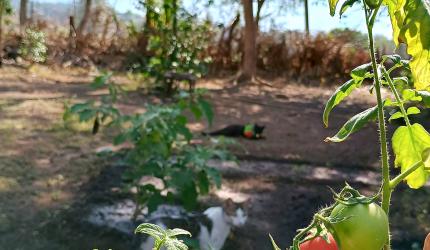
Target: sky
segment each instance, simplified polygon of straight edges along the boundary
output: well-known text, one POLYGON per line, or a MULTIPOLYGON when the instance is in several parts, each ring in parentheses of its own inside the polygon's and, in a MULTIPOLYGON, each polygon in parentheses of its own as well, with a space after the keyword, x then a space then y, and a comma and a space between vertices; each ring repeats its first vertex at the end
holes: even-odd
MULTIPOLYGON (((322 31, 328 31, 337 28, 347 28, 364 32, 366 31, 366 26, 363 17, 363 12, 358 4, 347 11, 345 16, 340 19, 337 14, 334 18, 330 16, 328 6, 320 2, 319 4, 310 4, 310 27, 311 33, 316 33, 322 31)), ((266 14, 271 14, 270 16, 275 18, 268 19, 268 18, 262 20, 261 29, 266 31, 272 28, 295 30, 304 30, 304 11, 302 5, 295 8, 283 8, 280 11, 279 1, 268 0, 263 8, 262 17, 266 14)), ((209 16, 216 22, 221 22, 227 20, 231 20, 237 11, 230 6, 225 6, 219 5, 212 7, 208 14, 204 7, 197 3, 206 1, 190 0, 182 0, 186 8, 194 10, 193 12, 198 13, 203 17, 209 16)), ((392 38, 392 31, 386 9, 379 16, 374 29, 374 34, 382 35, 388 38, 392 38)), ((106 0, 119 12, 124 12, 131 11, 138 14, 143 14, 143 12, 137 9, 137 0, 106 0)), ((32 0, 38 2, 78 2, 81 0, 32 0)), ((280 0, 284 2, 289 0, 280 0)))

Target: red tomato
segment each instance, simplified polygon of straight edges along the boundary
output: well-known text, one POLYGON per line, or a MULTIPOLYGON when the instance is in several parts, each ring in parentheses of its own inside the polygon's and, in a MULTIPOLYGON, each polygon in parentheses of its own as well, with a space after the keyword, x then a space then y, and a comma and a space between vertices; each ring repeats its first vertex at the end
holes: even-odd
POLYGON ((327 243, 321 236, 317 237, 316 238, 309 241, 303 242, 305 243, 300 244, 300 250, 338 250, 338 248, 336 242, 331 234, 329 234, 329 239, 330 243, 327 243))
POLYGON ((425 241, 423 250, 430 250, 430 233, 429 233, 426 238, 425 241))

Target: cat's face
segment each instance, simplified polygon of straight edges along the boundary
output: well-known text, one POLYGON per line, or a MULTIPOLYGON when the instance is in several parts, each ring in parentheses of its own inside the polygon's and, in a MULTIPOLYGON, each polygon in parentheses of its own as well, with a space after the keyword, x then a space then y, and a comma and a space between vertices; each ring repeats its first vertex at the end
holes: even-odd
POLYGON ((223 207, 225 213, 228 217, 230 221, 233 226, 238 227, 243 226, 246 222, 248 218, 247 212, 249 205, 248 201, 243 202, 239 203, 234 202, 233 200, 229 198, 224 202, 223 207))
POLYGON ((256 124, 255 123, 254 129, 255 137, 257 138, 261 138, 264 136, 262 135, 265 128, 264 124, 263 126, 256 124))

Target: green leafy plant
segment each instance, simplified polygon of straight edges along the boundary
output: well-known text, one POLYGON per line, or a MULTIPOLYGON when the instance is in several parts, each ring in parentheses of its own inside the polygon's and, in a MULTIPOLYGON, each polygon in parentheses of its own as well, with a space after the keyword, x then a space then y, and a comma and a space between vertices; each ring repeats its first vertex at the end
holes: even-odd
POLYGON ((67 108, 64 116, 65 120, 74 115, 78 115, 81 122, 94 121, 93 133, 97 133, 100 126, 115 126, 119 131, 113 140, 116 145, 126 143, 134 146, 127 151, 126 160, 129 166, 124 175, 124 180, 127 186, 136 190, 135 195, 136 207, 135 218, 143 206, 148 207, 149 212, 155 210, 160 203, 179 202, 186 208, 191 209, 196 206, 198 196, 207 194, 212 186, 221 187, 221 176, 218 170, 210 165, 209 161, 214 159, 227 160, 234 160, 233 156, 229 153, 226 147, 231 141, 224 139, 212 139, 203 145, 192 144, 193 134, 188 127, 188 118, 185 114, 193 114, 194 118, 198 120, 205 117, 210 125, 213 119, 212 105, 204 99, 205 90, 197 90, 191 95, 187 93, 182 93, 175 97, 174 101, 170 103, 153 105, 147 105, 145 112, 128 115, 121 114, 115 105, 120 88, 109 80, 110 75, 103 75, 96 78, 91 86, 95 88, 108 88, 109 95, 102 97, 100 101, 91 100, 83 103, 77 103, 67 108), (143 177, 151 177, 151 181, 143 181, 143 177))
POLYGON ((43 62, 46 60, 47 50, 45 32, 30 28, 26 28, 23 39, 20 45, 19 52, 23 57, 35 63, 43 62))
POLYGON ((189 73, 200 77, 206 73, 207 69, 207 65, 210 61, 210 57, 205 53, 209 42, 211 31, 211 26, 209 22, 202 22, 179 6, 178 0, 165 0, 161 1, 140 1, 150 14, 147 18, 144 32, 148 38, 147 47, 149 58, 144 65, 140 68, 147 77, 154 80, 155 87, 160 87, 169 92, 168 82, 165 78, 165 73, 171 71, 179 73, 189 73))
MULTIPOLYGON (((350 72, 351 79, 338 88, 329 99, 324 110, 323 119, 324 124, 328 126, 330 112, 365 81, 374 80, 370 93, 376 96, 377 106, 368 109, 354 116, 346 122, 337 134, 326 139, 327 142, 342 142, 363 127, 368 123, 376 120, 378 124, 381 153, 382 184, 379 191, 372 197, 362 196, 359 192, 348 185, 339 193, 334 193, 335 203, 327 208, 322 209, 314 215, 312 222, 308 227, 301 229, 293 241, 292 250, 299 250, 302 243, 320 236, 328 240, 328 233, 332 233, 340 249, 378 250, 382 249, 387 250, 391 249, 388 218, 390 205, 391 195, 399 183, 405 181, 409 187, 416 189, 422 187, 427 181, 430 175, 430 135, 423 126, 418 123, 412 124, 409 117, 420 113, 420 107, 428 107, 429 102, 430 70, 430 36, 426 35, 430 33, 430 2, 426 0, 382 0, 378 1, 368 0, 353 0, 344 2, 340 10, 341 16, 351 5, 362 2, 364 11, 364 16, 367 26, 371 62, 358 67, 350 72), (391 19, 396 44, 402 42, 407 44, 411 60, 403 60, 399 55, 385 55, 379 62, 376 57, 373 34, 373 27, 379 11, 382 5, 387 5, 391 19), (392 138, 392 145, 395 156, 395 167, 401 167, 401 173, 393 178, 390 175, 390 168, 388 156, 388 145, 385 112, 386 108, 397 109, 388 120, 402 119, 406 125, 397 128, 392 138), (391 77, 395 69, 400 69, 413 77, 391 77), (382 96, 381 88, 385 88, 393 94, 394 99, 382 96)), ((334 16, 339 0, 329 0, 330 14, 334 16)), ((274 249, 280 249, 274 243, 274 249)))
POLYGON ((177 236, 184 235, 191 237, 191 233, 185 230, 177 228, 173 229, 163 229, 157 225, 152 224, 148 223, 143 223, 136 228, 135 233, 142 233, 147 234, 154 239, 154 243, 153 250, 159 250, 163 247, 165 247, 169 250, 188 250, 187 245, 182 241, 176 238, 177 236))
POLYGON ((13 11, 12 6, 10 0, 0 0, 0 67, 2 64, 2 60, 3 42, 3 25, 5 21, 5 17, 8 16, 12 15, 13 11))

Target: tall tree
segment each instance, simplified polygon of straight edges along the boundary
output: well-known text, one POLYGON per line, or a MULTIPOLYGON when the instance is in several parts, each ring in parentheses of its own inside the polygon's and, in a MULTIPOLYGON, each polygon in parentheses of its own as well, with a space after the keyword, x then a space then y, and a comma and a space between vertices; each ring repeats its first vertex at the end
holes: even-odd
POLYGON ((0 0, 0 67, 2 66, 3 54, 3 26, 4 18, 7 14, 8 15, 12 14, 12 7, 10 1, 11 0, 0 0))
POLYGON ((25 26, 27 23, 28 18, 27 15, 28 0, 21 0, 20 3, 20 9, 19 14, 20 26, 21 28, 25 26))
POLYGON ((255 77, 257 68, 257 60, 256 41, 257 29, 256 22, 254 18, 253 9, 253 0, 242 0, 243 10, 245 23, 244 40, 244 53, 241 72, 238 78, 239 81, 246 81, 251 80, 255 77))
POLYGON ((84 31, 89 20, 91 14, 92 0, 85 0, 85 4, 83 18, 82 16, 81 22, 80 22, 76 32, 78 37, 82 37, 84 31))

